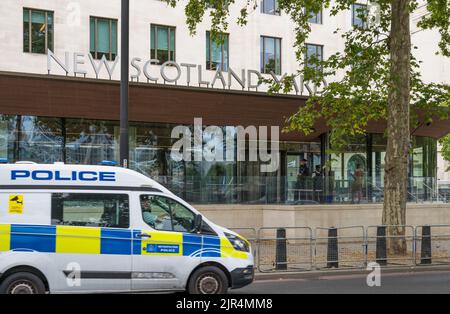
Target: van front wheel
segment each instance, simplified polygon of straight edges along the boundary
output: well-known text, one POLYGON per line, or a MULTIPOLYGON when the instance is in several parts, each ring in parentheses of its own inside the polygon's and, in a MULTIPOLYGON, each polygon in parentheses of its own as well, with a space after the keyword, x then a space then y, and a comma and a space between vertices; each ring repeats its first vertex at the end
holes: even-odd
POLYGON ((216 267, 212 266, 207 266, 199 269, 195 271, 192 275, 190 280, 188 284, 188 294, 226 294, 228 290, 229 285, 228 280, 224 272, 220 269, 216 267))
POLYGON ((0 286, 0 294, 45 294, 45 286, 41 279, 35 275, 30 273, 23 272, 19 272, 11 275, 4 279, 0 286))

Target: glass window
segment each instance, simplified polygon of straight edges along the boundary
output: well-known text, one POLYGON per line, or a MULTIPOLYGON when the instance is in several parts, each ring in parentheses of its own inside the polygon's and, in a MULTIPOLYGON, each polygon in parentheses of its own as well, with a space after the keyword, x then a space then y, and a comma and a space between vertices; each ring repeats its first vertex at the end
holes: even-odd
POLYGON ((59 225, 96 227, 129 228, 129 197, 125 194, 99 194, 77 193, 57 193, 52 195, 52 225, 59 225))
POLYGON ((90 52, 92 56, 96 59, 101 59, 104 55, 107 60, 113 61, 116 58, 118 49, 117 46, 117 20, 105 18, 94 17, 90 17, 90 52))
POLYGON ((310 68, 316 68, 318 67, 317 62, 322 61, 323 61, 323 46, 321 45, 310 44, 306 44, 305 65, 310 68))
POLYGON ((209 70, 216 70, 227 71, 229 62, 229 35, 224 33, 222 37, 219 44, 211 38, 211 34, 208 30, 206 33, 206 68, 209 70))
POLYGON ((281 39, 272 37, 261 36, 261 72, 263 73, 270 74, 270 72, 274 72, 277 75, 281 75, 281 39))
MULTIPOLYGON (((205 3, 206 8, 211 9, 217 9, 218 5, 219 6, 217 2, 218 0, 210 0, 206 0, 205 3)), ((224 0, 223 2, 223 6, 226 7, 229 5, 229 1, 228 0, 224 0)), ((219 0, 219 1, 223 1, 221 0, 219 0)))
POLYGON ((64 141, 63 136, 63 129, 62 120, 57 118, 50 118, 30 116, 19 116, 16 125, 18 130, 20 131, 18 139, 18 160, 34 161, 40 163, 52 163, 60 161, 63 161, 63 145, 64 141))
POLYGON ((278 4, 278 0, 262 0, 261 3, 261 13, 268 14, 276 15, 280 15, 280 12, 278 4))
POLYGON ((142 195, 141 198, 141 205, 144 222, 154 229, 162 231, 193 232, 195 227, 194 223, 195 219, 195 214, 185 207, 172 199, 160 196, 142 195))
POLYGON ((367 25, 367 18, 368 12, 367 5, 363 4, 353 4, 352 7, 352 24, 354 27, 365 28, 367 25))
POLYGON ((18 122, 17 116, 0 115, 0 158, 5 158, 12 162, 17 161, 17 137, 18 133, 17 128, 17 120, 18 122))
POLYGON ((308 23, 321 24, 322 24, 322 11, 321 9, 318 13, 310 12, 310 17, 308 21, 310 22, 308 23))
POLYGON ((168 61, 175 61, 175 27, 157 25, 151 24, 151 40, 150 38, 151 45, 151 59, 159 59, 159 64, 162 64, 168 61))
POLYGON ((53 35, 54 29, 53 16, 53 12, 40 10, 30 9, 25 8, 23 11, 23 48, 24 52, 46 54, 48 49, 53 50, 53 35))
POLYGON ((65 140, 66 154, 66 162, 72 164, 100 164, 101 161, 106 160, 117 160, 116 155, 118 151, 119 129, 118 122, 91 120, 71 119, 67 119, 65 123, 66 136, 65 140))

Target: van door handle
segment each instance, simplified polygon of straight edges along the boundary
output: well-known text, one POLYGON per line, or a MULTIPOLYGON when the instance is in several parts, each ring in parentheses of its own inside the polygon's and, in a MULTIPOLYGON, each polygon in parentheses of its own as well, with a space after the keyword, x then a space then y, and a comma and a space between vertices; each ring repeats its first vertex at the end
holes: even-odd
POLYGON ((143 239, 147 239, 151 238, 151 235, 150 234, 140 233, 141 234, 137 234, 136 237, 143 239))

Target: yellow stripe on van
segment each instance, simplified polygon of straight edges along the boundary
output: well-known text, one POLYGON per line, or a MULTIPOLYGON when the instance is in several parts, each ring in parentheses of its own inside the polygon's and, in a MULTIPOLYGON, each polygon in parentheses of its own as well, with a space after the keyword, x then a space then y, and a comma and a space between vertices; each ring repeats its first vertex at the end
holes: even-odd
POLYGON ((56 253, 93 254, 101 254, 101 228, 82 227, 62 226, 56 226, 56 253))
POLYGON ((152 237, 151 238, 142 240, 142 255, 163 256, 182 256, 183 250, 183 233, 167 232, 146 232, 142 232, 148 234, 152 237))
POLYGON ((230 258, 248 259, 248 253, 240 251, 235 250, 227 238, 223 237, 220 239, 221 251, 221 257, 230 258))
POLYGON ((10 234, 11 230, 11 226, 9 225, 0 225, 0 252, 10 251, 10 239, 11 238, 10 234))

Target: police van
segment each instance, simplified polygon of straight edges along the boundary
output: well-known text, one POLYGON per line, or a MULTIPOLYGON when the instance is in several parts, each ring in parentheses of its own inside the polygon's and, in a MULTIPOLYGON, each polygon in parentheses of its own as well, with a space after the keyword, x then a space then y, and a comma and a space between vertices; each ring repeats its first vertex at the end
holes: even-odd
POLYGON ((249 242, 234 232, 215 224, 204 217, 194 208, 161 185, 146 176, 125 168, 110 166, 67 165, 60 163, 46 165, 26 163, 0 164, 0 293, 13 294, 126 292, 159 291, 186 291, 193 294, 220 294, 250 284, 254 276, 254 264, 249 242))

